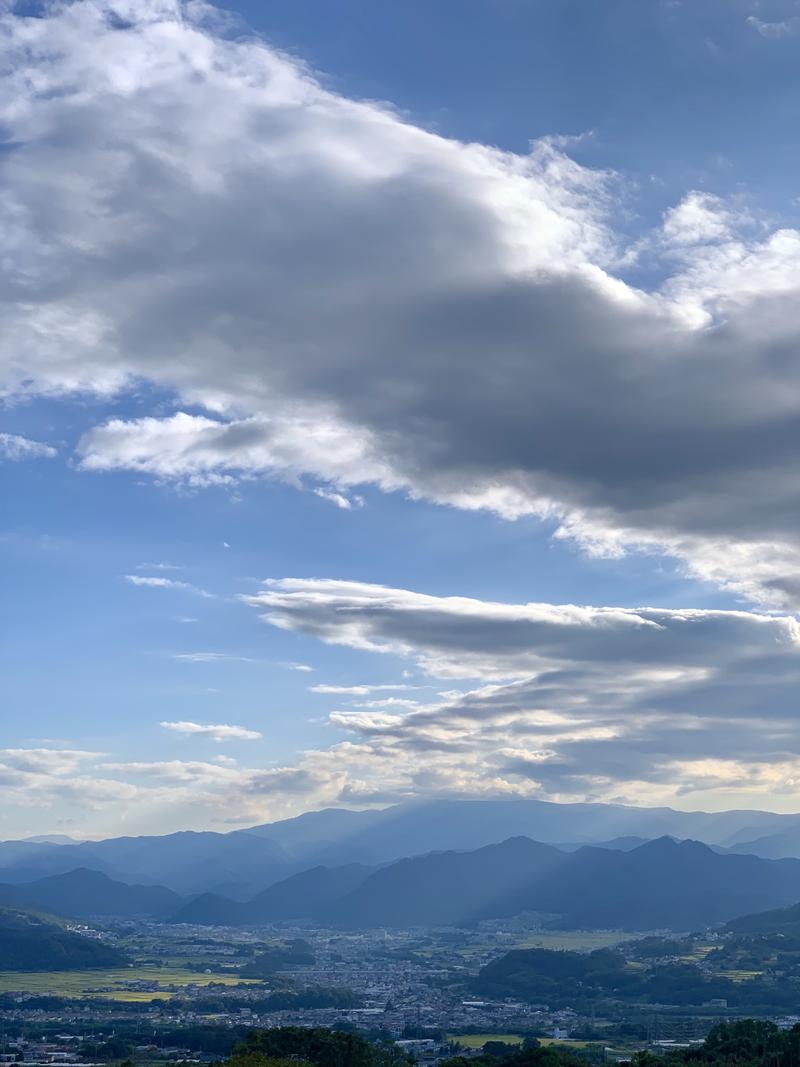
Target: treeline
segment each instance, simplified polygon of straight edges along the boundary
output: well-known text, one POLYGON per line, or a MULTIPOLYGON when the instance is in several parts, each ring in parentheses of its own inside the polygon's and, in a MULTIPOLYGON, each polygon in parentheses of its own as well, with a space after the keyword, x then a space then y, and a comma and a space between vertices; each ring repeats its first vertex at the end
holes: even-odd
POLYGON ((258 954, 238 972, 246 978, 269 978, 279 971, 301 966, 313 965, 316 961, 310 946, 304 939, 295 939, 273 946, 258 954))
POLYGON ((236 1045, 228 1062, 228 1067, 296 1067, 309 1064, 313 1067, 408 1067, 410 1060, 391 1040, 371 1041, 358 1034, 341 1030, 322 1028, 285 1027, 267 1030, 251 1031, 243 1041, 236 1045))
POLYGON ((638 1067, 646 1067, 652 1062, 653 1067, 660 1067, 662 1061, 666 1067, 681 1064, 709 1067, 800 1067, 800 1025, 784 1031, 772 1022, 748 1019, 719 1025, 712 1029, 703 1044, 695 1048, 672 1053, 661 1059, 646 1053, 638 1057, 638 1067))
POLYGON ((187 999, 173 998, 170 1002, 171 1010, 190 1010, 197 1013, 208 1014, 226 1013, 246 1007, 257 1013, 311 1009, 336 1009, 345 1010, 360 1007, 364 1001, 351 990, 343 987, 310 986, 302 989, 289 988, 275 991, 262 997, 239 997, 229 993, 223 996, 204 995, 187 999))
POLYGON ((496 997, 514 997, 551 1006, 580 1008, 602 1000, 630 1003, 698 1006, 715 999, 725 999, 730 1007, 755 1014, 795 1011, 800 1000, 800 956, 781 955, 773 949, 768 963, 765 952, 754 957, 754 946, 741 947, 735 955, 732 947, 706 956, 704 969, 689 960, 660 960, 659 953, 672 950, 674 943, 662 942, 631 952, 646 966, 632 967, 622 952, 608 949, 582 953, 536 949, 512 951, 482 967, 474 986, 481 994, 496 997), (713 964, 732 970, 754 964, 766 968, 746 981, 736 981, 724 975, 709 973, 708 966, 713 964))

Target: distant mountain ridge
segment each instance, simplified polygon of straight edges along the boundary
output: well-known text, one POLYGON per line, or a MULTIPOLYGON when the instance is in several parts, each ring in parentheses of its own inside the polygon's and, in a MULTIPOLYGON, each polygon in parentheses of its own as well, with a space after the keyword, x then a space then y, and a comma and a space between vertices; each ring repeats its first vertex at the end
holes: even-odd
POLYGON ((282 918, 309 919, 325 925, 345 928, 463 926, 485 919, 510 917, 527 911, 537 913, 560 929, 607 928, 641 931, 665 928, 687 931, 721 923, 746 913, 800 901, 800 860, 769 860, 714 851, 701 843, 663 838, 626 850, 583 847, 571 853, 521 836, 468 852, 437 852, 401 860, 371 871, 364 868, 315 868, 271 887, 246 905, 213 897, 198 897, 178 912, 173 921, 202 924, 247 925, 282 918))
POLYGON ((654 839, 664 836, 697 840, 707 844, 727 846, 800 827, 800 816, 757 811, 683 812, 668 808, 640 808, 608 804, 563 804, 527 798, 491 800, 447 799, 401 804, 378 811, 357 812, 333 809, 307 813, 294 818, 250 828, 245 832, 272 839, 290 856, 313 854, 317 863, 341 862, 344 854, 349 862, 376 864, 436 850, 469 850, 523 835, 542 843, 598 844, 618 838, 654 839))
MULTIPOLYGON (((468 926, 483 919, 511 917, 524 912, 538 913, 543 921, 561 929, 606 928, 640 931, 659 929, 690 931, 800 902, 800 859, 767 860, 666 837, 640 844, 624 839, 619 848, 584 846, 570 852, 520 835, 479 849, 435 851, 374 867, 352 863, 330 868, 321 864, 276 882, 242 903, 213 892, 187 898, 161 886, 123 884, 98 871, 79 869, 20 885, 0 884, 0 906, 50 913, 72 918, 138 917, 198 925, 256 926, 289 919, 307 920, 335 928, 468 926)), ((793 909, 770 916, 751 916, 753 924, 797 921, 793 909)))
POLYGON ((113 880, 103 873, 81 868, 63 874, 50 876, 22 886, 0 884, 0 905, 41 909, 51 914, 71 918, 120 917, 168 918, 183 904, 183 898, 167 888, 160 886, 130 885, 113 880))
POLYGON ((82 868, 102 873, 119 882, 166 886, 176 892, 186 894, 212 890, 221 885, 232 886, 247 897, 289 872, 290 861, 279 845, 265 838, 240 831, 226 833, 183 831, 161 836, 124 837, 74 844, 54 844, 23 842, 0 842, 0 879, 12 883, 21 883, 82 868))
POLYGON ((357 890, 337 902, 321 917, 349 926, 456 925, 484 918, 502 918, 529 911, 552 915, 560 928, 615 928, 629 930, 675 929, 689 930, 723 922, 746 912, 792 903, 800 899, 800 860, 768 861, 756 857, 716 853, 702 843, 661 838, 626 852, 585 847, 569 854, 524 839, 515 839, 471 853, 424 856, 394 864, 371 875, 357 890))
POLYGON ((184 831, 162 836, 123 837, 82 843, 17 841, 0 842, 0 881, 19 884, 83 867, 105 874, 118 882, 160 885, 186 896, 209 893, 245 901, 271 885, 317 866, 337 868, 352 864, 373 867, 435 851, 469 851, 521 836, 549 845, 564 843, 571 849, 608 842, 614 849, 633 849, 638 842, 664 836, 701 841, 714 847, 773 857, 800 854, 800 816, 755 811, 681 812, 666 808, 638 808, 604 804, 563 804, 519 798, 494 800, 444 799, 406 803, 380 810, 355 811, 331 808, 228 833, 184 831))

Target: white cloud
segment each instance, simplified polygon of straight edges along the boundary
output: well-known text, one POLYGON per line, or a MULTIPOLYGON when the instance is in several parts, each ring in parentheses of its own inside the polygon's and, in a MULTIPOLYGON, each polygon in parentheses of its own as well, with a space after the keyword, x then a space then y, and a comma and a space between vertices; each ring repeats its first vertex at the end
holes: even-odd
POLYGON ((726 241, 733 237, 736 225, 740 223, 720 199, 707 193, 694 191, 689 194, 677 205, 666 213, 663 225, 662 238, 668 245, 685 246, 726 241))
POLYGON ((214 595, 189 583, 173 579, 158 576, 124 575, 125 580, 134 586, 187 592, 207 598, 212 598, 214 595))
POLYGON ((214 651, 192 651, 194 652, 177 653, 173 654, 172 658, 179 661, 197 663, 240 662, 251 663, 260 662, 256 659, 249 657, 214 651))
POLYGON ((319 684, 309 687, 310 692, 321 694, 350 695, 367 695, 374 692, 387 691, 405 691, 421 688, 417 686, 400 683, 401 684, 353 685, 348 686, 325 684, 319 684))
POLYGON ((207 788, 212 788, 220 786, 229 787, 239 782, 242 778, 242 773, 233 767, 216 762, 196 761, 168 760, 164 761, 138 761, 110 762, 104 765, 107 770, 153 780, 167 785, 179 783, 207 788))
POLYGON ((126 804, 134 798, 137 792, 136 788, 127 782, 110 780, 93 774, 93 767, 101 757, 101 753, 74 749, 25 748, 0 748, 0 799, 4 804, 47 809, 78 803, 85 809, 96 810, 115 804, 126 804))
POLYGON ((745 20, 763 37, 773 40, 777 40, 795 36, 800 34, 800 17, 796 16, 774 22, 764 21, 755 16, 750 16, 745 20))
MULTIPOLYGON (((399 488, 401 483, 377 457, 377 444, 368 433, 359 434, 343 423, 338 424, 323 411, 270 418, 256 417, 229 422, 180 412, 168 418, 147 417, 137 420, 113 420, 87 434, 80 445, 82 467, 89 470, 128 469, 198 485, 224 484, 243 476, 265 473, 292 479, 308 474, 349 485, 373 480, 387 489, 399 488)), ((333 491, 315 490, 319 496, 333 491)))
POLYGON ((51 446, 27 438, 19 435, 2 432, 0 436, 0 459, 11 461, 21 461, 27 459, 50 458, 57 456, 57 450, 51 446))
POLYGON ((260 732, 240 726, 227 724, 200 724, 190 721, 161 721, 160 726, 164 729, 181 734, 207 737, 217 742, 232 740, 258 740, 263 736, 260 732))
POLYGON ((354 506, 358 507, 363 505, 362 498, 356 496, 352 498, 348 497, 341 493, 318 487, 313 490, 315 495, 333 504, 338 508, 342 510, 352 510, 354 506))

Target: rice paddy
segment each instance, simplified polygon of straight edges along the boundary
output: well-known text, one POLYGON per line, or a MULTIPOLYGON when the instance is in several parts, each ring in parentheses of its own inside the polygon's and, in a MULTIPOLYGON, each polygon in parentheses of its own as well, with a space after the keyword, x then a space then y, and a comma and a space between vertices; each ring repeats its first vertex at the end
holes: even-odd
POLYGON ((237 975, 228 973, 200 973, 180 967, 142 966, 106 970, 89 970, 54 972, 18 972, 0 971, 0 993, 27 993, 75 998, 100 997, 121 1001, 146 1003, 154 999, 168 999, 187 986, 257 984, 257 980, 241 978, 237 975), (135 988, 139 983, 148 983, 152 988, 135 988))

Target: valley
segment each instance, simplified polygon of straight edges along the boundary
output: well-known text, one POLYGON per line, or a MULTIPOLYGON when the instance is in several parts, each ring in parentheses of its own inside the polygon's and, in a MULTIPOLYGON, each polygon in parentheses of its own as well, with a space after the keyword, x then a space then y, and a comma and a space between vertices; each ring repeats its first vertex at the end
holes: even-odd
MULTIPOLYGON (((476 847, 435 850, 392 858, 404 837, 378 845, 374 826, 391 818, 384 813, 314 813, 273 829, 281 856, 256 892, 247 891, 264 859, 255 833, 250 858, 237 833, 204 839, 206 870, 185 835, 171 856, 166 839, 118 839, 91 845, 94 857, 115 855, 114 874, 82 865, 30 879, 31 851, 0 844, 0 905, 8 916, 30 916, 31 929, 80 947, 79 962, 11 967, 0 952, 0 1011, 8 1043, 21 1038, 78 1045, 77 1062, 119 1060, 120 1040, 133 1060, 158 1061, 158 1049, 181 1049, 183 1058, 214 1060, 248 1031, 302 1026, 342 1029, 414 1047, 418 1060, 479 1055, 483 1047, 508 1050, 535 1039, 543 1047, 565 1045, 585 1061, 700 1040, 717 1024, 749 1017, 791 1026, 800 1005, 800 857, 771 859, 734 851, 718 843, 632 835, 602 841, 559 845, 506 831, 518 828, 521 806, 480 804, 484 823, 463 828, 463 804, 437 802, 429 815, 428 839, 446 833, 460 842, 499 836, 476 847), (324 849, 330 861, 286 874, 286 855, 319 857, 324 849), (135 881, 120 879, 123 854, 138 864, 135 881), (152 1035, 157 1051, 136 1052, 144 1031, 152 1035), (233 854, 240 881, 234 886, 223 858, 233 854), (225 883, 209 890, 211 869, 225 883)), ((564 825, 565 813, 524 806, 537 831, 561 830, 576 839, 589 816, 580 805, 573 825, 564 825)), ((69 867, 70 857, 87 858, 88 847, 44 843, 38 865, 69 867)), ((614 827, 645 830, 644 814, 612 811, 614 827)), ((390 817, 419 826, 424 813, 416 806, 390 817)), ((731 813, 709 822, 736 836, 731 813)), ((598 834, 608 829, 609 819, 593 812, 598 834)), ((662 829, 665 815, 656 813, 650 823, 662 829)), ((749 824, 752 812, 736 816, 749 824)))

